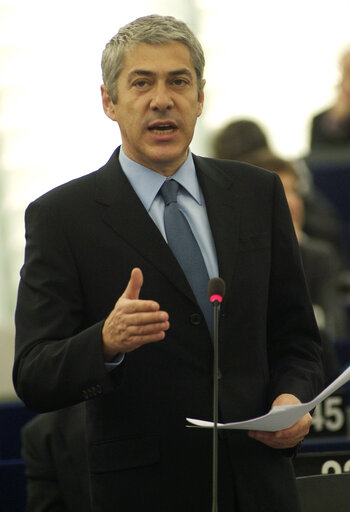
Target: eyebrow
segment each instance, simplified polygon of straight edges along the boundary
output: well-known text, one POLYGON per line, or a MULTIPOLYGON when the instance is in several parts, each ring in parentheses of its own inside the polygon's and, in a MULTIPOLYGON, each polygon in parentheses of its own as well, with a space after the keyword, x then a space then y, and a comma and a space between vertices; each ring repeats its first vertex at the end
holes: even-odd
MULTIPOLYGON (((156 72, 140 69, 135 69, 129 73, 128 78, 129 82, 134 76, 147 76, 151 77, 156 75, 156 72)), ((171 71, 167 74, 170 76, 176 76, 185 75, 192 78, 193 76, 192 72, 187 68, 184 68, 172 71, 171 71)))

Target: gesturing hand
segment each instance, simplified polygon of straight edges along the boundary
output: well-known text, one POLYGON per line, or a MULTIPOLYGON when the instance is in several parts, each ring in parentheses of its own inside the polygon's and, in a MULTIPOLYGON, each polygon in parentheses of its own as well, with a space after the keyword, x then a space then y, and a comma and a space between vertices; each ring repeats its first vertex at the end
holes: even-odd
POLYGON ((150 300, 140 300, 139 296, 143 283, 143 276, 142 271, 138 268, 134 268, 131 273, 130 279, 124 292, 115 304, 114 308, 106 320, 102 330, 103 350, 106 362, 110 361, 119 353, 124 353, 132 351, 144 344, 162 340, 165 336, 165 331, 169 328, 168 313, 160 310, 160 306, 157 302, 150 300))

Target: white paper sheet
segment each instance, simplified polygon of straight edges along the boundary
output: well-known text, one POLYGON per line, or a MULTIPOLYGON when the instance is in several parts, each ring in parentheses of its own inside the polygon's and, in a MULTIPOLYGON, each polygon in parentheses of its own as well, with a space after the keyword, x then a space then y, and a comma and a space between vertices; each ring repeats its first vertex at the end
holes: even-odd
MULTIPOLYGON (((222 424, 221 422, 217 424, 217 429, 231 429, 252 430, 269 431, 273 432, 288 428, 293 425, 304 415, 314 408, 321 402, 350 380, 350 366, 314 399, 309 402, 301 404, 291 405, 275 406, 266 414, 262 416, 248 420, 222 424)), ((190 418, 186 418, 189 423, 198 427, 207 428, 212 428, 215 424, 212 422, 190 418)))

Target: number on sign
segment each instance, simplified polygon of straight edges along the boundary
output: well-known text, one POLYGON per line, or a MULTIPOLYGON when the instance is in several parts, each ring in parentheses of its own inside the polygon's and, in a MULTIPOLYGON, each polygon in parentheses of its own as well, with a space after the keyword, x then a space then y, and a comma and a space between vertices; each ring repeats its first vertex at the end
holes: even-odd
POLYGON ((313 415, 312 426, 315 431, 318 432, 325 430, 332 432, 336 432, 340 430, 344 427, 345 421, 345 417, 344 412, 342 408, 343 400, 342 396, 331 396, 317 406, 316 407, 313 415))
POLYGON ((321 474, 340 474, 344 472, 350 472, 350 460, 346 461, 343 468, 342 468, 340 463, 338 461, 334 460, 329 460, 323 463, 321 470, 321 474))

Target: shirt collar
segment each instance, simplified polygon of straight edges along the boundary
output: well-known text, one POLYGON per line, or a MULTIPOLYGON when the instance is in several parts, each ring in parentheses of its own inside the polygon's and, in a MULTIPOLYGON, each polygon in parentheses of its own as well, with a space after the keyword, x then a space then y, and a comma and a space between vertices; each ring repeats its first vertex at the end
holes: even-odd
MULTIPOLYGON (((125 153, 122 146, 119 155, 120 164, 124 172, 147 211, 149 211, 154 200, 166 178, 160 174, 130 159, 125 153)), ((200 191, 192 154, 190 149, 186 160, 171 178, 174 179, 183 186, 191 196, 201 205, 200 191)))

